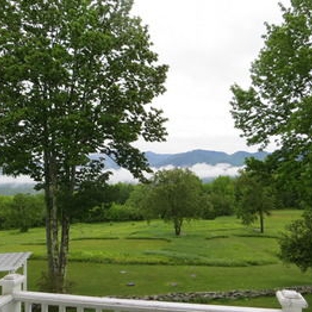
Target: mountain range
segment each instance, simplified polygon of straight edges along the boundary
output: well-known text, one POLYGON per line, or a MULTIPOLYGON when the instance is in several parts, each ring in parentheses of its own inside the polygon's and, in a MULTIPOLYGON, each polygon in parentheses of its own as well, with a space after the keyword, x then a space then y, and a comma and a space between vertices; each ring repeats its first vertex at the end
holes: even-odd
POLYGON ((251 157, 262 160, 269 154, 266 152, 258 152, 252 153, 244 151, 239 151, 232 154, 228 154, 224 152, 208 150, 203 150, 199 149, 182 153, 172 154, 159 154, 151 152, 146 152, 145 155, 151 167, 158 168, 167 166, 171 165, 175 167, 189 167, 199 163, 208 164, 213 166, 218 164, 223 163, 229 164, 233 166, 243 166, 246 158, 251 157))
MULTIPOLYGON (((149 151, 145 152, 145 155, 148 161, 150 166, 154 168, 159 168, 168 166, 179 167, 190 167, 196 164, 207 164, 213 166, 220 164, 228 164, 232 166, 239 167, 243 166, 246 158, 253 157, 259 160, 263 160, 269 153, 264 151, 251 153, 252 152, 240 151, 236 152, 232 154, 228 154, 220 151, 206 150, 197 149, 197 150, 188 151, 183 153, 167 154, 156 153, 149 151)), ((114 161, 108 158, 106 160, 106 168, 111 169, 118 169, 117 163, 112 162, 114 161)), ((90 159, 96 159, 104 155, 100 154, 94 154, 90 155, 90 159)))
MULTIPOLYGON (((216 177, 222 175, 231 176, 235 176, 239 168, 243 166, 246 158, 251 157, 262 160, 270 153, 264 152, 260 152, 252 153, 244 151, 240 151, 232 154, 228 154, 224 152, 208 150, 199 150, 188 151, 183 153, 167 154, 156 153, 149 151, 144 153, 151 167, 157 170, 158 169, 170 166, 175 167, 186 167, 190 169, 204 181, 207 182, 212 180, 216 177)), ((33 193, 34 182, 28 177, 19 177, 15 179, 11 177, 3 176, 0 169, 0 194, 12 195, 18 193, 33 193)), ((116 178, 113 182, 119 182, 132 183, 134 180, 130 173, 125 173, 111 158, 106 158, 106 169, 111 169, 114 173, 112 177, 116 176, 116 178)), ((89 156, 92 159, 97 159, 104 156, 100 154, 93 154, 89 156)))

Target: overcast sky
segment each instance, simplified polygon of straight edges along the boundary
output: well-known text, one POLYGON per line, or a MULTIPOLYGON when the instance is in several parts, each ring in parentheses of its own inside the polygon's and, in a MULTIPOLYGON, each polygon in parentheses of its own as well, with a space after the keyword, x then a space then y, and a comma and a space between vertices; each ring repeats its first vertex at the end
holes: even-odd
POLYGON ((239 137, 240 131, 234 128, 234 123, 230 113, 230 102, 232 95, 229 89, 235 82, 244 87, 249 87, 249 71, 251 62, 257 57, 259 50, 264 46, 262 36, 266 31, 264 22, 275 23, 279 24, 282 19, 278 1, 289 7, 290 0, 138 0, 134 0, 133 14, 140 16, 144 23, 148 25, 154 50, 159 54, 160 61, 170 66, 166 83, 167 93, 154 100, 154 105, 163 109, 169 121, 166 125, 169 135, 165 143, 140 143, 136 145, 143 151, 149 150, 161 153, 174 153, 197 149, 217 150, 232 153, 239 150, 256 151, 257 147, 247 147, 245 140, 239 137))
MULTIPOLYGON (((257 147, 247 147, 244 139, 239 137, 239 131, 234 128, 234 123, 230 114, 230 101, 232 96, 229 89, 235 82, 248 88, 249 84, 249 70, 251 62, 257 57, 259 51, 263 46, 263 41, 261 37, 265 32, 264 22, 275 23, 281 23, 281 12, 277 2, 289 6, 290 0, 134 0, 133 13, 141 17, 144 23, 149 26, 149 31, 154 44, 153 48, 159 55, 161 62, 170 65, 166 84, 167 92, 155 100, 154 105, 163 109, 169 121, 166 125, 169 135, 166 143, 138 143, 137 146, 144 151, 152 151, 160 153, 175 153, 198 149, 216 150, 231 153, 241 150, 256 151, 257 147)), ((220 175, 234 175, 238 168, 234 168, 224 164, 213 166, 201 165, 192 166, 193 171, 201 177, 208 177, 220 175)), ((121 169, 115 172, 113 181, 132 181, 132 176, 125 170, 121 169)), ((12 183, 11 178, 0 177, 0 183, 12 183)), ((21 176, 20 181, 29 183, 29 178, 21 176)))

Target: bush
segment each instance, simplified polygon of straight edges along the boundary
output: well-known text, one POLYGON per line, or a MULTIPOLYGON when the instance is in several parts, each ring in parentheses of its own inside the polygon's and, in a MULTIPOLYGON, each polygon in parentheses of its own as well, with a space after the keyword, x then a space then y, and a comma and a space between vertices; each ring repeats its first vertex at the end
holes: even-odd
POLYGON ((6 229, 20 229, 21 232, 27 232, 29 228, 34 227, 43 226, 45 218, 45 207, 44 198, 42 194, 35 195, 21 194, 16 194, 11 201, 6 202, 4 209, 5 212, 3 216, 3 227, 6 229))
POLYGON ((124 205, 120 205, 115 203, 113 203, 111 207, 107 210, 105 212, 105 219, 108 221, 134 221, 143 220, 144 218, 140 211, 137 209, 131 206, 124 205))

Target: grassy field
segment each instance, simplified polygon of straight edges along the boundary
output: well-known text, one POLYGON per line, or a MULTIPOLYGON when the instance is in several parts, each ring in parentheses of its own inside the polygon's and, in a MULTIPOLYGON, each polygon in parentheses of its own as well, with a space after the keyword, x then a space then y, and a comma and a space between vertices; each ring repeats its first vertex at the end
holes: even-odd
MULTIPOLYGON (((144 222, 132 222, 107 224, 75 224, 72 228, 70 250, 69 279, 74 283, 71 292, 78 294, 106 296, 138 296, 179 292, 226 291, 237 289, 271 289, 312 284, 312 272, 303 274, 294 266, 284 266, 277 257, 278 247, 277 239, 287 223, 301 216, 301 211, 274 211, 266 221, 265 233, 261 234, 252 227, 245 228, 235 217, 224 217, 209 221, 199 220, 184 224, 182 237, 174 237, 172 226, 156 220, 148 224, 144 222)), ((45 268, 45 229, 33 229, 23 234, 16 231, 0 231, 0 252, 30 251, 34 254, 29 262, 29 289, 37 290, 37 282, 45 268)), ((250 299, 235 301, 235 304, 279 307, 275 298, 250 299)))

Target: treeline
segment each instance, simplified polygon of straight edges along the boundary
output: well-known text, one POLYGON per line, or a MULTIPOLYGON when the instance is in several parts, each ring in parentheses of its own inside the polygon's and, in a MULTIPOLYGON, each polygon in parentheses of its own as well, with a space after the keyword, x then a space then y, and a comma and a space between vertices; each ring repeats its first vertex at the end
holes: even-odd
MULTIPOLYGON (((81 195, 72 198, 70 208, 71 223, 86 222, 86 223, 149 220, 159 217, 165 221, 173 221, 175 232, 179 236, 184 219, 194 219, 192 218, 212 219, 222 216, 236 215, 247 225, 259 220, 260 231, 264 231, 263 217, 273 209, 300 208, 299 197, 295 190, 282 183, 275 183, 269 174, 265 174, 264 168, 255 168, 263 163, 252 159, 247 164, 246 169, 242 170, 237 177, 220 176, 208 183, 204 183, 194 174, 187 169, 177 169, 158 171, 148 183, 138 184, 119 183, 112 185, 108 184, 103 188, 98 189, 91 186, 81 195)), ((45 200, 43 194, 17 194, 13 196, 0 195, 0 229, 18 229, 24 233, 31 227, 45 226, 45 200)))

